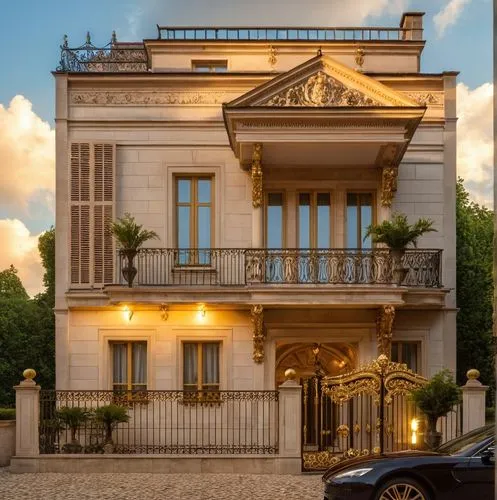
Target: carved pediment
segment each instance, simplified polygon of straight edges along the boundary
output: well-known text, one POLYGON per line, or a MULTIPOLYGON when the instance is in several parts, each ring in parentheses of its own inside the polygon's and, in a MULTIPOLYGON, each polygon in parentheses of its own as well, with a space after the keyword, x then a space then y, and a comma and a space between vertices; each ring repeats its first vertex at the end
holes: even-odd
POLYGON ((314 108, 331 107, 418 107, 419 103, 376 80, 353 69, 327 56, 320 55, 314 58, 258 87, 227 104, 227 108, 248 107, 310 107, 314 108))
POLYGON ((321 71, 315 74, 310 76, 303 82, 289 88, 275 95, 266 101, 260 104, 264 106, 279 106, 283 107, 294 106, 324 107, 339 106, 381 106, 380 102, 355 89, 347 88, 343 83, 321 71))

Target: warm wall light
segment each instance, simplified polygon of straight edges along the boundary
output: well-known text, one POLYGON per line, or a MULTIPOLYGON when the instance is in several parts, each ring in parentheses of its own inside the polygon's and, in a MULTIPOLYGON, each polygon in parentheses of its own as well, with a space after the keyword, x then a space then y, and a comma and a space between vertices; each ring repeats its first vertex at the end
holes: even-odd
POLYGON ((123 310, 123 314, 126 321, 130 322, 132 318, 134 313, 128 306, 125 306, 123 310))
POLYGON ((411 443, 412 445, 416 445, 417 443, 417 433, 419 426, 418 420, 415 417, 411 422, 411 433, 412 431, 411 438, 411 443))
POLYGON ((206 308, 204 304, 200 304, 198 309, 197 316, 198 320, 202 320, 205 318, 206 312, 206 308))

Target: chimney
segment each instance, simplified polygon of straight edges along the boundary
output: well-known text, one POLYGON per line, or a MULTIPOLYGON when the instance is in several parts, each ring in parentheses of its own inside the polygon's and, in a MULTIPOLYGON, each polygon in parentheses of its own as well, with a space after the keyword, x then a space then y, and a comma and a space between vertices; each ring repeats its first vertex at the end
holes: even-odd
POLYGON ((403 14, 400 23, 400 28, 403 30, 401 38, 403 40, 423 40, 423 21, 422 19, 425 13, 423 12, 407 12, 403 14))

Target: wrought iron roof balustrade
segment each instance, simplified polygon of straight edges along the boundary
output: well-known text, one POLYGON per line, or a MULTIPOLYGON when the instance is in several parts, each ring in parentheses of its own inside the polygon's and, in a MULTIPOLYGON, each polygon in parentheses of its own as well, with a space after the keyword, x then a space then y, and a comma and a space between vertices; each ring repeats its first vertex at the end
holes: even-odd
POLYGON ((90 34, 88 33, 84 44, 78 47, 69 47, 67 35, 65 35, 63 43, 60 47, 61 51, 61 57, 57 71, 72 72, 147 72, 148 68, 148 59, 146 51, 143 44, 125 43, 118 42, 114 31, 111 40, 108 44, 102 47, 98 47, 92 44, 90 34))
POLYGON ((178 40, 193 41, 197 40, 214 41, 329 41, 337 40, 346 41, 373 41, 384 40, 391 41, 422 40, 423 29, 409 28, 361 27, 176 27, 158 26, 159 39, 166 40, 178 40))
MULTIPOLYGON (((392 258, 388 249, 357 250, 353 249, 188 249, 166 248, 147 248, 139 250, 134 262, 137 271, 134 286, 223 286, 238 287, 268 285, 388 285, 395 283, 392 258)), ((401 285, 412 287, 441 288, 441 250, 423 249, 411 249, 406 251, 402 263, 408 271, 401 285)), ((127 284, 122 272, 126 264, 125 259, 118 252, 116 266, 116 284, 127 284)))
POLYGON ((64 407, 79 407, 89 412, 90 417, 77 428, 76 437, 81 453, 103 453, 106 442, 105 430, 95 417, 94 409, 111 404, 126 407, 129 422, 119 423, 112 432, 113 453, 130 454, 272 454, 278 453, 279 401, 279 391, 115 391, 65 391, 41 390, 40 395, 40 454, 66 453, 71 446, 71 432, 62 423, 56 411, 64 407))

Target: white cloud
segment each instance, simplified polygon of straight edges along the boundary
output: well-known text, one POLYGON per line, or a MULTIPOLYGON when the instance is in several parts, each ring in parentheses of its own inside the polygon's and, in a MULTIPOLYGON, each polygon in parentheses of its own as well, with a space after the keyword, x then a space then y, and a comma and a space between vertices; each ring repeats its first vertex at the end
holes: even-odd
POLYGON ((489 207, 493 207, 493 84, 486 83, 472 90, 463 83, 459 83, 457 87, 457 114, 459 118, 457 128, 457 139, 458 143, 457 150, 458 173, 465 181, 465 185, 474 200, 489 207))
POLYGON ((42 280, 44 271, 42 265, 40 256, 37 248, 39 235, 32 235, 26 227, 23 222, 17 219, 4 219, 0 221, 0 240, 2 243, 2 250, 0 253, 0 271, 8 268, 11 264, 18 269, 20 278, 29 295, 33 296, 43 290, 43 284, 42 280))
POLYGON ((21 95, 17 95, 11 101, 7 108, 0 104, 0 169, 2 178, 0 184, 0 208, 13 208, 26 211, 29 200, 34 196, 45 198, 47 202, 53 204, 53 193, 55 186, 55 133, 48 124, 33 112, 31 102, 21 95))
POLYGON ((445 7, 436 14, 433 19, 435 27, 438 37, 442 37, 449 26, 455 24, 460 16, 466 4, 467 4, 472 0, 450 0, 445 7))

